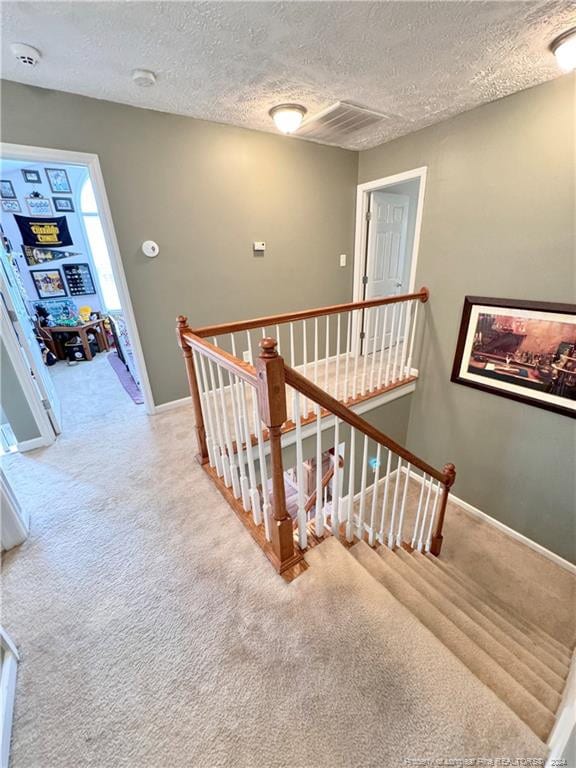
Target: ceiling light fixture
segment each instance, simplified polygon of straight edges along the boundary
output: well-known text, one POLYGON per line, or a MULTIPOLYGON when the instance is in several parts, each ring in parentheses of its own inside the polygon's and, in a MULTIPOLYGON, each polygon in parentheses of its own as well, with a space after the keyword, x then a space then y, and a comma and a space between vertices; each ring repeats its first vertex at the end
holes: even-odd
POLYGON ((156 81, 156 76, 154 72, 148 70, 140 69, 135 69, 132 73, 132 79, 135 84, 141 87, 150 87, 155 85, 156 81))
POLYGON ((556 38, 552 43, 550 47, 556 58, 559 67, 564 71, 568 72, 576 69, 576 28, 572 28, 556 38))
POLYGON ((270 109, 269 114, 280 131, 285 134, 291 134, 299 128, 307 111, 302 105, 294 104, 281 104, 270 109))

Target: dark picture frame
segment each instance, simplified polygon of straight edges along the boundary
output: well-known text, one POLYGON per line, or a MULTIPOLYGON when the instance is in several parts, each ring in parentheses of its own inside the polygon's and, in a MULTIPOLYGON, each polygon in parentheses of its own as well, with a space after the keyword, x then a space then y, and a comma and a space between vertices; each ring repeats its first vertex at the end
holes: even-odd
POLYGON ((465 296, 464 304, 451 377, 452 382, 571 417, 576 419, 576 305, 561 303, 465 296))
POLYGON ((40 184, 42 183, 41 176, 39 171, 34 169, 23 169, 21 170, 25 183, 40 184))
POLYGON ((18 199, 14 189, 12 182, 9 180, 0 180, 0 199, 18 199))
POLYGON ((21 213, 22 211, 19 201, 16 199, 1 199, 1 208, 3 212, 8 213, 21 213))
POLYGON ((62 266, 68 290, 70 296, 94 295, 97 293, 91 271, 88 263, 75 263, 73 264, 67 264, 62 266))
POLYGON ((51 197, 54 205, 54 210, 60 212, 72 213, 76 211, 75 210, 73 199, 69 197, 51 197))
POLYGON ((72 191, 66 170, 62 168, 46 168, 45 171, 51 191, 56 194, 71 194, 72 191))
POLYGON ((68 296, 62 274, 59 269, 52 268, 43 270, 34 270, 30 272, 39 298, 42 299, 59 298, 68 296))

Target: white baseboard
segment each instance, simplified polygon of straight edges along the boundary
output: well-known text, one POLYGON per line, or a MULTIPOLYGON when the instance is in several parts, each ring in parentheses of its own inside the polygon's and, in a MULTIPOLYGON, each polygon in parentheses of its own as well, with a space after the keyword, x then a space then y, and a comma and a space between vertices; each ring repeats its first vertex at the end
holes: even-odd
POLYGON ((191 395, 186 397, 182 398, 157 405, 154 408, 154 414, 158 414, 185 406, 190 405, 192 401, 191 395))
POLYGON ((25 452, 37 449, 38 448, 45 447, 53 442, 48 440, 44 437, 38 437, 29 440, 18 442, 16 447, 19 452, 25 452))
MULTIPOLYGON (((469 503, 450 492, 450 501, 459 506, 466 511, 482 520, 488 524, 500 530, 507 535, 542 555, 564 569, 576 575, 576 565, 570 562, 529 538, 501 522, 469 503)), ((411 477, 420 482, 422 478, 411 470, 411 477)))
POLYGON ((561 704, 557 712, 555 724, 550 734, 547 744, 550 751, 546 764, 546 768, 561 765, 561 761, 566 752, 569 741, 576 726, 576 656, 573 654, 561 704))
POLYGON ((17 668, 19 657, 15 645, 0 626, 0 645, 2 646, 3 656, 0 675, 0 768, 9 768, 10 746, 16 685, 17 668))

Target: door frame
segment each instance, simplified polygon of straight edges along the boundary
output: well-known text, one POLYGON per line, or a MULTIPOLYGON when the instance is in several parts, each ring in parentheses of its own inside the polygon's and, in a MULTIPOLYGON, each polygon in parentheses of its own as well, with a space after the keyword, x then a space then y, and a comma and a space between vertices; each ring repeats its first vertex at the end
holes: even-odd
POLYGON ((44 162, 86 166, 92 183, 113 273, 129 335, 132 345, 146 412, 153 415, 155 409, 153 397, 129 291, 123 266, 98 155, 90 153, 0 142, 0 157, 13 160, 44 162))
POLYGON ((415 179, 420 179, 415 226, 414 238, 411 259, 408 292, 412 293, 415 287, 416 271, 420 240, 425 192, 427 173, 427 166, 422 166, 408 171, 362 183, 357 186, 354 259, 353 302, 361 301, 363 293, 363 284, 362 280, 366 254, 368 229, 366 215, 369 210, 370 193, 376 191, 384 191, 388 187, 403 182, 415 179))

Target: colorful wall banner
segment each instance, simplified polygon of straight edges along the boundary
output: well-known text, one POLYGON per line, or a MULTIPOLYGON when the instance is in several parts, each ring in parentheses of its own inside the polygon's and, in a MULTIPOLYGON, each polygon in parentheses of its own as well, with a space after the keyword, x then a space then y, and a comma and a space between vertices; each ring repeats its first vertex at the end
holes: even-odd
POLYGON ((65 216, 45 218, 32 218, 14 214, 15 219, 22 235, 23 244, 27 246, 38 247, 46 247, 50 246, 54 247, 69 246, 73 245, 65 216))

